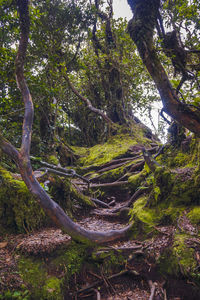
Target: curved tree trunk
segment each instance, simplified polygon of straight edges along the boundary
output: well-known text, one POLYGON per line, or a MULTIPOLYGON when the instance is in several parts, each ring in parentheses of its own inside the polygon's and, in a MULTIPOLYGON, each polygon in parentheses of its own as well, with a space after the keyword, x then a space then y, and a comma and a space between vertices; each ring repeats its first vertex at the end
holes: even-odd
POLYGON ((155 83, 156 86, 160 94, 162 100, 164 111, 181 124, 188 129, 193 132, 200 136, 200 112, 196 109, 192 109, 186 104, 181 102, 178 97, 175 90, 172 86, 166 73, 156 53, 156 51, 153 45, 153 32, 156 25, 157 19, 159 15, 160 0, 128 0, 129 5, 130 5, 133 12, 133 19, 129 21, 128 27, 128 31, 131 37, 135 43, 139 52, 141 58, 146 67, 155 83))
POLYGON ((19 47, 16 59, 16 78, 18 87, 21 92, 25 107, 25 112, 22 133, 22 140, 21 147, 19 151, 12 145, 2 137, 0 132, 0 148, 14 160, 20 171, 22 177, 30 192, 34 195, 41 206, 54 222, 56 224, 74 239, 86 243, 103 243, 124 237, 129 231, 132 225, 130 225, 123 229, 119 230, 113 230, 106 232, 95 232, 86 230, 72 221, 58 204, 53 201, 40 185, 33 173, 33 172, 30 160, 30 153, 31 137, 33 118, 34 113, 33 109, 33 105, 30 92, 24 77, 24 64, 26 55, 26 51, 28 43, 29 31, 30 26, 29 21, 28 0, 18 0, 17 2, 19 13, 21 34, 19 47))

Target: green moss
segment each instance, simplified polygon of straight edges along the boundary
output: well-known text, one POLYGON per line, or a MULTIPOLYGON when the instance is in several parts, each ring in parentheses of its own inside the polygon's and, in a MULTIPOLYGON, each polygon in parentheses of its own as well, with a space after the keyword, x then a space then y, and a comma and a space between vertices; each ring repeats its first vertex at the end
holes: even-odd
POLYGON ((43 211, 38 204, 34 198, 30 193, 23 181, 14 179, 11 174, 11 173, 0 167, 0 225, 8 230, 15 232, 16 231, 21 232, 28 231, 39 228, 46 223, 47 223, 47 219, 43 211))
POLYGON ((142 222, 151 225, 155 224, 156 219, 157 217, 154 211, 154 210, 146 208, 145 207, 147 201, 147 197, 141 197, 134 203, 133 208, 131 211, 131 218, 136 217, 142 222))
POLYGON ((0 295, 0 299, 3 300, 14 300, 12 299, 21 300, 27 300, 31 299, 30 296, 30 294, 28 290, 22 291, 24 290, 18 290, 12 291, 14 290, 7 290, 9 291, 5 291, 1 294, 0 295))
POLYGON ((32 299, 51 300, 60 300, 64 299, 61 289, 62 281, 62 279, 59 279, 53 276, 48 275, 47 270, 45 263, 38 259, 30 258, 26 258, 24 257, 20 259, 18 264, 19 272, 24 282, 29 288, 30 293, 32 299))
POLYGON ((111 137, 106 143, 102 144, 95 145, 95 146, 88 149, 84 148, 81 148, 73 147, 73 150, 78 154, 83 156, 79 159, 79 164, 86 166, 95 165, 99 165, 104 164, 110 161, 110 160, 122 157, 127 154, 127 152, 130 147, 140 143, 144 145, 149 143, 151 141, 147 139, 146 139, 142 136, 131 134, 126 134, 119 134, 111 137))
POLYGON ((37 299, 42 299, 41 296, 42 290, 46 280, 47 276, 47 272, 45 271, 44 264, 36 260, 30 259, 32 258, 26 258, 24 257, 20 259, 18 264, 19 272, 25 284, 26 283, 30 288, 32 293, 36 298, 37 299))
POLYGON ((179 276, 178 275, 179 273, 183 274, 183 275, 195 277, 197 272, 196 270, 197 266, 197 263, 194 257, 195 250, 192 248, 188 246, 186 242, 189 237, 185 234, 176 234, 174 240, 172 247, 167 249, 163 255, 160 258, 158 262, 161 272, 166 274, 179 276))
POLYGON ((71 197, 78 201, 79 203, 84 204, 89 206, 94 207, 94 205, 92 201, 91 201, 89 197, 78 191, 75 187, 71 186, 70 189, 70 193, 71 197))
POLYGON ((184 166, 189 162, 190 158, 191 157, 187 154, 180 152, 178 152, 178 153, 174 159, 173 160, 173 165, 177 167, 184 166))
POLYGON ((171 193, 171 197, 178 203, 176 204, 184 204, 188 206, 188 205, 195 204, 199 203, 200 183, 199 179, 198 181, 197 179, 198 177, 198 173, 197 175, 191 167, 191 171, 194 172, 189 176, 186 175, 188 174, 179 175, 179 174, 175 176, 174 180, 175 184, 174 185, 171 193))
POLYGON ((158 258, 157 264, 161 273, 162 274, 166 276, 167 275, 174 275, 178 276, 180 270, 179 266, 177 262, 177 258, 173 255, 172 250, 173 249, 170 248, 166 249, 159 259, 158 258))
POLYGON ((67 210, 68 214, 72 214, 73 208, 75 202, 79 202, 80 204, 89 206, 93 207, 94 205, 90 198, 79 191, 71 184, 70 180, 66 178, 64 179, 55 176, 51 183, 50 192, 54 200, 61 205, 64 210, 67 210))
POLYGON ((47 278, 46 283, 43 288, 44 299, 55 300, 60 300, 64 299, 61 288, 62 280, 59 279, 55 277, 49 277, 51 278, 47 278))
POLYGON ((102 177, 101 175, 101 180, 102 182, 113 181, 117 180, 119 178, 125 174, 125 169, 123 165, 122 167, 121 167, 111 170, 108 171, 103 173, 102 177))
POLYGON ((197 263, 194 257, 195 250, 192 248, 188 247, 185 243, 185 242, 188 237, 189 236, 182 234, 178 234, 180 235, 176 235, 175 238, 173 246, 173 254, 177 259, 177 263, 179 264, 182 273, 187 274, 193 272, 197 266, 197 263))
POLYGON ((139 188, 142 182, 146 176, 147 175, 146 170, 144 170, 142 171, 137 174, 130 176, 128 179, 129 186, 132 192, 133 192, 138 188, 139 188))
POLYGON ((192 209, 187 215, 188 219, 194 224, 200 224, 200 207, 198 206, 197 206, 193 208, 192 209))
POLYGON ((155 226, 160 225, 167 225, 176 223, 178 216, 185 210, 185 206, 177 206, 172 202, 161 202, 154 206, 150 205, 152 198, 149 199, 148 196, 144 196, 135 201, 132 209, 130 211, 131 218, 134 222, 133 227, 134 237, 137 238, 142 235, 144 236, 150 232, 157 234, 157 230, 156 230, 155 226))
POLYGON ((127 259, 126 254, 123 255, 120 250, 115 251, 113 250, 103 250, 102 252, 100 247, 98 250, 92 253, 92 256, 93 262, 94 260, 99 268, 99 264, 101 268, 104 272, 104 274, 109 276, 111 274, 121 271, 122 267, 125 263, 127 259))
POLYGON ((47 157, 47 162, 54 165, 58 165, 59 163, 59 162, 58 158, 54 155, 51 155, 47 157))
POLYGON ((74 242, 72 242, 67 249, 62 255, 58 255, 57 258, 56 258, 52 260, 52 264, 59 268, 61 268, 65 273, 65 279, 68 283, 71 277, 71 276, 75 274, 75 273, 79 273, 83 265, 84 264, 89 252, 88 250, 89 248, 85 244, 81 244, 74 242))

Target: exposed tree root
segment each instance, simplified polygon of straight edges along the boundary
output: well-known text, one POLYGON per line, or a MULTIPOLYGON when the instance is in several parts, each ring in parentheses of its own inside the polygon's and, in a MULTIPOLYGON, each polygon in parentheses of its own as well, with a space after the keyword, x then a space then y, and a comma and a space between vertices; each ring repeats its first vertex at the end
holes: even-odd
POLYGON ((97 184, 92 184, 91 183, 90 188, 107 187, 111 187, 116 186, 127 185, 128 183, 128 181, 124 181, 118 182, 114 181, 116 182, 107 183, 97 184))

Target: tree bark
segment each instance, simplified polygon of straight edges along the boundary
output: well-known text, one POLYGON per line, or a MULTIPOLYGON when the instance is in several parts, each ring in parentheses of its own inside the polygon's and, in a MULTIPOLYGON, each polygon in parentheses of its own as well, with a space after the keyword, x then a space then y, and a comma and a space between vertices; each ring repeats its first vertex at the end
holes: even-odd
POLYGON ((196 109, 192 108, 186 104, 181 102, 178 97, 175 90, 172 86, 168 77, 159 59, 155 49, 153 45, 153 32, 156 25, 157 20, 159 12, 160 4, 160 0, 128 0, 129 5, 130 5, 133 12, 133 19, 129 21, 128 27, 128 31, 131 37, 135 43, 139 52, 141 58, 143 62, 151 76, 159 92, 162 100, 164 111, 186 128, 195 133, 199 138, 200 134, 200 112, 196 109))

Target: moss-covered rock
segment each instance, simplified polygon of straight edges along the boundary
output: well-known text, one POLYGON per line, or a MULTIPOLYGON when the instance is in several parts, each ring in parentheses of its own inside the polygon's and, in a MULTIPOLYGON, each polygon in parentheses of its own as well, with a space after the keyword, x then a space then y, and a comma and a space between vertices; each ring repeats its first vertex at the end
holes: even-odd
POLYGON ((71 181, 66 178, 65 179, 58 177, 53 177, 51 178, 50 187, 50 192, 54 200, 65 210, 71 215, 72 212, 74 208, 74 204, 78 203, 84 206, 86 206, 93 207, 94 205, 90 198, 86 195, 85 195, 74 187, 71 183, 71 181))

